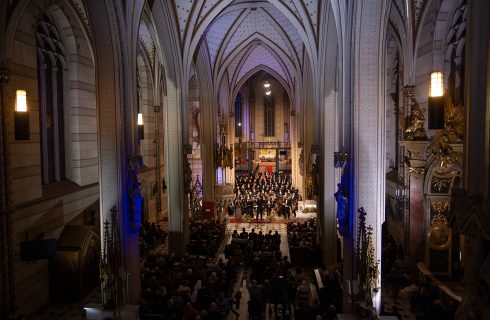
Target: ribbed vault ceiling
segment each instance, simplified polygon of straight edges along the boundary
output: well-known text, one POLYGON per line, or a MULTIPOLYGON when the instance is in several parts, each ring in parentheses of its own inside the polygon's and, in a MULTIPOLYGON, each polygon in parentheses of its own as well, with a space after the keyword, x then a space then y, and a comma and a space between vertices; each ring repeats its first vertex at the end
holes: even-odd
POLYGON ((292 89, 296 80, 302 72, 305 55, 315 53, 318 33, 319 0, 300 1, 296 0, 277 0, 263 1, 241 0, 206 0, 202 1, 192 0, 174 0, 174 7, 177 17, 181 43, 185 50, 186 43, 192 43, 192 37, 199 37, 199 46, 196 50, 203 49, 208 50, 210 63, 214 79, 218 84, 226 73, 232 89, 242 83, 256 71, 262 69, 272 74, 292 89))

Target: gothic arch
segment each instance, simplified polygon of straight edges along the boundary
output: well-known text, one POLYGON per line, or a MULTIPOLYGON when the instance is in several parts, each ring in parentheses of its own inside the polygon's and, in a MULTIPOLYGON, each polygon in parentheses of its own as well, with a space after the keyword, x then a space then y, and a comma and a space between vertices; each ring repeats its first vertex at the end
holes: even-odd
MULTIPOLYGON (((434 47, 432 49, 434 53, 432 63, 433 67, 441 69, 444 67, 444 59, 445 55, 442 50, 445 46, 445 39, 443 38, 448 29, 449 19, 453 15, 449 13, 454 11, 457 3, 464 1, 462 0, 442 0, 439 7, 437 0, 428 0, 424 5, 424 9, 420 18, 419 25, 420 27, 416 31, 414 46, 415 53, 418 49, 421 35, 427 32, 432 35, 434 47), (432 18, 431 14, 433 9, 437 9, 434 24, 427 24, 425 20, 432 18), (431 28, 428 31, 427 28, 431 28)), ((417 62, 415 58, 414 64, 416 69, 417 62)))
POLYGON ((235 97, 238 93, 245 82, 252 76, 256 73, 261 70, 265 71, 271 74, 283 87, 286 91, 290 99, 290 101, 294 101, 292 99, 292 94, 290 90, 291 90, 287 84, 286 80, 281 77, 276 71, 265 65, 259 65, 254 68, 246 73, 240 80, 238 80, 232 92, 231 97, 235 97))
MULTIPOLYGON (((6 38, 6 53, 7 65, 12 71, 12 85, 20 87, 25 87, 28 91, 30 110, 35 114, 41 109, 38 94, 37 82, 42 81, 20 66, 26 66, 33 70, 37 70, 37 60, 34 54, 36 46, 36 29, 42 14, 48 16, 59 32, 60 39, 64 45, 65 60, 62 66, 63 88, 63 120, 65 124, 63 131, 65 139, 64 148, 60 148, 64 155, 64 162, 66 178, 82 186, 91 184, 97 181, 98 170, 97 166, 98 158, 97 151, 89 153, 83 151, 96 146, 97 130, 95 120, 96 106, 94 54, 90 36, 90 30, 84 21, 82 21, 76 8, 65 0, 33 2, 25 0, 15 6, 7 27, 6 38), (35 77, 35 86, 29 81, 35 77), (33 49, 24 50, 29 47, 33 49)), ((15 200, 16 202, 31 200, 23 196, 15 200)), ((39 131, 39 123, 34 123, 34 132, 39 131)), ((37 143, 37 136, 32 136, 31 143, 37 143)), ((41 189, 37 189, 36 195, 42 196, 41 189)), ((31 188, 41 188, 37 184, 31 184, 31 188)), ((14 153, 11 155, 23 157, 14 153)))
MULTIPOLYGON (((197 26, 197 28, 192 37, 187 35, 184 40, 183 47, 185 48, 184 55, 184 68, 186 69, 190 68, 191 59, 195 51, 199 44, 201 38, 210 24, 219 16, 222 11, 233 2, 230 0, 226 0, 216 4, 197 26)), ((316 38, 312 29, 302 24, 298 17, 293 14, 287 6, 287 5, 277 0, 271 0, 270 3, 282 13, 293 25, 299 34, 304 44, 309 57, 312 61, 311 67, 317 59, 316 38)), ((301 15, 307 17, 307 15, 304 11, 304 8, 300 7, 301 15)), ((190 23, 191 27, 194 24, 190 23)))
MULTIPOLYGON (((218 73, 215 73, 215 79, 220 79, 225 71, 234 60, 241 56, 240 62, 244 62, 249 55, 257 45, 261 44, 265 45, 276 58, 277 61, 282 64, 284 70, 291 78, 286 80, 292 83, 294 78, 299 78, 298 74, 300 73, 299 61, 293 61, 272 41, 268 39, 261 34, 255 33, 234 49, 228 55, 223 61, 220 67, 216 69, 218 73)), ((239 71, 241 67, 237 67, 235 71, 239 71)), ((233 80, 234 76, 235 75, 231 75, 233 80)))

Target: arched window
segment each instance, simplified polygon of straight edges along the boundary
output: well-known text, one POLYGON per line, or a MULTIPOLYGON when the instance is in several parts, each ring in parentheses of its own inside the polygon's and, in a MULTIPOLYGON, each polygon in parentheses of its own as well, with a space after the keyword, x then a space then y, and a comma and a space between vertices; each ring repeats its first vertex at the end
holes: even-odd
POLYGON ((240 138, 242 137, 243 130, 242 103, 242 98, 241 93, 238 93, 235 99, 234 105, 235 109, 234 111, 235 113, 235 137, 240 138))
POLYGON ((271 95, 264 95, 264 136, 269 137, 271 137, 275 135, 275 120, 274 118, 275 114, 274 101, 274 97, 271 95))
POLYGON ((60 38, 60 34, 47 16, 43 15, 37 29, 38 86, 40 113, 39 112, 41 149, 42 175, 43 184, 48 184, 65 179, 65 160, 64 117, 63 72, 65 68, 65 48, 60 38))

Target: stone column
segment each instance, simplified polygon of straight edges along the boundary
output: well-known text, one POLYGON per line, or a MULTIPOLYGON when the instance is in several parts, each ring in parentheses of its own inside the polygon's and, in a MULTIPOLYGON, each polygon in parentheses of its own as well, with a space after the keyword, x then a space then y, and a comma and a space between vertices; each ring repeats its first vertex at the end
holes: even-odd
MULTIPOLYGON (((248 118, 249 116, 248 122, 249 120, 250 135, 253 131, 254 132, 254 136, 257 136, 257 134, 255 126, 255 107, 256 103, 255 94, 254 90, 250 89, 249 92, 250 92, 249 101, 248 108, 249 106, 248 118)), ((244 141, 251 140, 249 134, 247 137, 246 132, 243 132, 242 136, 244 141)))
POLYGON ((215 153, 215 136, 213 128, 215 124, 213 108, 211 102, 206 101, 201 104, 201 122, 202 126, 201 133, 202 140, 201 145, 201 157, 203 164, 203 174, 202 178, 203 196, 204 201, 213 201, 214 197, 214 187, 216 180, 216 173, 214 161, 215 153))
POLYGON ((169 251, 179 255, 184 254, 184 209, 185 205, 184 201, 185 197, 183 180, 182 178, 184 170, 184 159, 183 140, 181 128, 182 124, 181 111, 181 104, 177 95, 178 90, 175 86, 167 95, 168 106, 166 115, 165 124, 166 131, 165 138, 165 158, 167 171, 167 175, 169 214, 169 251))
POLYGON ((135 90, 131 86, 131 79, 135 80, 131 71, 129 58, 123 53, 126 49, 119 41, 122 36, 121 22, 124 18, 117 13, 122 12, 119 3, 106 0, 87 3, 86 7, 92 23, 94 39, 97 88, 97 109, 99 160, 99 171, 101 240, 104 244, 103 230, 105 221, 110 220, 111 208, 117 207, 118 219, 121 229, 121 259, 124 272, 120 272, 117 276, 122 278, 123 285, 122 292, 126 299, 118 303, 139 304, 140 293, 139 244, 138 229, 139 221, 134 208, 134 198, 130 198, 130 192, 136 189, 137 178, 134 171, 138 169, 135 158, 135 146, 136 114, 133 109, 134 104, 135 90))
POLYGON ((425 256, 425 229, 424 218, 425 214, 424 205, 424 184, 426 156, 426 151, 429 141, 400 141, 400 146, 404 146, 409 158, 409 166, 404 167, 408 174, 409 202, 410 205, 408 214, 405 220, 405 226, 409 229, 408 238, 408 246, 406 249, 412 261, 417 262, 425 256))
POLYGON ((490 14, 490 3, 486 1, 468 1, 468 18, 466 47, 465 100, 465 126, 463 190, 453 190, 453 208, 452 216, 455 220, 455 226, 465 237, 465 291, 461 302, 455 315, 455 319, 467 319, 469 314, 473 314, 475 318, 485 318, 488 313, 488 306, 486 302, 490 297, 488 290, 490 270, 490 212, 489 189, 490 170, 489 166, 490 160, 490 104, 489 100, 490 90, 490 27, 485 22, 490 14))
MULTIPOLYGON (((353 134, 352 147, 352 165, 351 170, 352 174, 351 203, 352 207, 350 211, 354 234, 358 231, 358 209, 363 207, 367 213, 366 220, 366 226, 373 226, 374 260, 381 260, 381 226, 384 221, 385 201, 385 138, 384 85, 383 62, 380 58, 385 44, 385 39, 382 35, 386 34, 386 27, 388 16, 388 1, 382 0, 361 0, 355 2, 354 9, 355 14, 354 39, 352 74, 353 79, 352 98, 352 129, 353 134)), ((380 272, 378 272, 375 286, 380 290, 371 291, 373 304, 379 313, 381 304, 380 272)), ((355 270, 354 274, 366 272, 366 270, 355 270)), ((355 252, 350 253, 355 257, 355 252)))
POLYGON ((0 132, 0 226, 0 269, 1 273, 0 282, 0 291, 1 297, 0 304, 0 317, 6 317, 15 311, 15 294, 13 260, 13 247, 11 213, 12 213, 11 202, 11 193, 10 189, 11 179, 9 155, 9 148, 8 129, 9 129, 7 100, 5 96, 5 87, 9 79, 9 71, 0 67, 0 124, 2 128, 0 132))

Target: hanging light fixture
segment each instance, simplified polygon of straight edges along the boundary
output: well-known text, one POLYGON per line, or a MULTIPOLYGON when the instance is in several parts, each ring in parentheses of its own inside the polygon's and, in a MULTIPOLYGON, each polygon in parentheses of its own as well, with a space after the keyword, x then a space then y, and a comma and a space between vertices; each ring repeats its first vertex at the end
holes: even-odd
POLYGON ((26 90, 16 90, 16 99, 14 117, 14 122, 15 140, 30 140, 30 126, 29 115, 27 107, 27 94, 26 90))
POLYGON ((265 93, 267 96, 271 95, 271 91, 272 92, 269 88, 265 93))
POLYGON ((143 115, 140 111, 137 115, 137 120, 138 132, 138 136, 139 140, 143 140, 144 138, 144 128, 143 115))
POLYGON ((444 93, 444 75, 441 71, 436 71, 431 73, 430 78, 430 87, 429 92, 428 105, 429 129, 443 129, 444 127, 445 100, 444 93))
POLYGON ((270 84, 267 79, 264 84, 265 89, 266 88, 270 88, 270 84))

